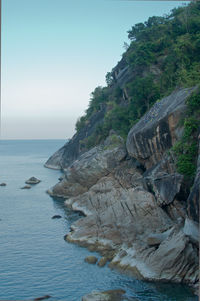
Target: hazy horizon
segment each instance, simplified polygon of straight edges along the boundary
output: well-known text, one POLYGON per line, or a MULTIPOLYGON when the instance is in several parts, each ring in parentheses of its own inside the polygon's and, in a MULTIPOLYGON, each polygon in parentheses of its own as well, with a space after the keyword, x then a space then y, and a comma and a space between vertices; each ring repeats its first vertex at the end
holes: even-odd
POLYGON ((128 42, 127 32, 134 24, 146 21, 150 16, 168 14, 171 9, 183 3, 175 1, 118 1, 78 0, 73 2, 65 0, 17 0, 2 0, 2 59, 1 126, 1 139, 15 140, 22 139, 68 139, 74 134, 76 120, 86 111, 90 98, 91 92, 98 86, 105 86, 105 75, 116 65, 125 49, 123 48, 124 42, 128 42))

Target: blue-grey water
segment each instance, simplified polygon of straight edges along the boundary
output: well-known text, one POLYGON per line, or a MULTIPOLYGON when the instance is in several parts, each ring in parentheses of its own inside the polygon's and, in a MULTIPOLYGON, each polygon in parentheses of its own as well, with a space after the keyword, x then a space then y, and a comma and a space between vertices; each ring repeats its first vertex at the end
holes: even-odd
POLYGON ((134 297, 138 300, 149 301, 187 301, 197 300, 187 287, 174 284, 158 284, 143 282, 111 270, 107 266, 101 269, 96 265, 90 265, 84 262, 84 258, 91 253, 86 249, 64 241, 63 237, 69 230, 71 223, 80 216, 65 208, 62 200, 54 200, 45 191, 57 182, 61 172, 44 168, 43 164, 51 154, 64 144, 64 140, 14 140, 10 141, 0 140, 0 183, 4 181, 8 185, 0 188, 0 300, 25 300, 49 294, 55 300, 78 301, 84 295, 94 290, 104 290, 120 288, 125 289, 127 298, 134 297), (31 176, 39 178, 42 182, 34 186, 29 190, 20 189, 31 176), (63 217, 57 220, 50 218, 57 213, 63 217))

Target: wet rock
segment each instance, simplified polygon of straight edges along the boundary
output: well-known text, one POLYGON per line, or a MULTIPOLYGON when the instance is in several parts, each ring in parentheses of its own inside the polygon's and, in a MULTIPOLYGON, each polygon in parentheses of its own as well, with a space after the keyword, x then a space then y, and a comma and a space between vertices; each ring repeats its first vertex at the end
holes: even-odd
POLYGON ((0 183, 0 186, 6 186, 8 184, 4 183, 0 183))
POLYGON ((99 260, 98 265, 100 267, 104 267, 106 264, 108 260, 107 257, 103 257, 99 260))
POLYGON ((30 189, 32 187, 30 185, 26 185, 22 187, 20 188, 22 189, 30 189))
POLYGON ((123 296, 125 293, 125 291, 120 289, 116 290, 110 290, 102 292, 93 292, 87 295, 82 298, 82 301, 119 301, 123 300, 123 296))
POLYGON ((59 219, 63 217, 60 215, 54 215, 53 217, 52 215, 52 219, 59 219))
POLYGON ((46 295, 44 296, 33 299, 33 301, 38 301, 48 299, 52 297, 50 295, 46 295))
POLYGON ((91 264, 96 264, 96 263, 98 259, 94 256, 90 256, 86 257, 84 261, 91 264))
POLYGON ((34 177, 29 178, 27 181, 24 182, 27 184, 37 184, 41 182, 42 181, 34 177))

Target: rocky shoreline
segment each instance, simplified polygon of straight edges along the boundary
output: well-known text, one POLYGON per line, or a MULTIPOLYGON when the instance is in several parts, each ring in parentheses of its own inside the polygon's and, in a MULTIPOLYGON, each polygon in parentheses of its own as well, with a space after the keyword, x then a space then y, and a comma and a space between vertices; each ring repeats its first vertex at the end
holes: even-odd
MULTIPOLYGON (((180 120, 186 109, 185 101, 194 89, 180 89, 154 105, 130 131, 126 142, 119 136, 112 132, 103 144, 99 145, 80 155, 65 166, 64 170, 65 176, 61 181, 48 191, 49 195, 62 197, 66 199, 65 204, 76 211, 81 211, 85 216, 77 221, 72 225, 71 230, 66 236, 67 241, 79 244, 99 252, 110 261, 109 266, 123 271, 145 280, 181 283, 187 284, 194 288, 196 294, 198 287, 198 222, 199 184, 199 166, 193 189, 188 193, 185 188, 183 176, 177 173, 173 156, 168 150, 179 140, 183 132, 183 128, 180 124, 180 120)), ((46 167, 58 167, 58 161, 62 159, 58 152, 46 163, 46 167)))

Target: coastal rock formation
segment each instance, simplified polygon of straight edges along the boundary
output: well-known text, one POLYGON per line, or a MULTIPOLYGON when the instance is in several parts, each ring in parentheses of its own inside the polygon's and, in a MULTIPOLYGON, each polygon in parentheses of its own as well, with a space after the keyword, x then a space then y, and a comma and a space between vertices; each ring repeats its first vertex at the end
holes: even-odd
POLYGON ((169 148, 175 143, 182 133, 182 129, 179 125, 180 118, 185 111, 185 101, 193 89, 183 89, 173 93, 168 97, 155 104, 149 112, 131 129, 127 139, 126 148, 122 138, 112 134, 100 145, 79 156, 65 171, 64 178, 48 192, 52 195, 66 197, 65 205, 75 210, 83 212, 85 216, 76 221, 71 227, 71 231, 66 235, 65 239, 100 252, 105 257, 110 261, 109 266, 116 267, 132 274, 141 279, 146 279, 152 281, 168 281, 185 283, 195 286, 198 282, 198 224, 195 219, 196 209, 199 198, 199 166, 193 189, 190 193, 185 189, 183 176, 177 173, 175 166, 175 161, 172 154, 168 153, 169 148))

